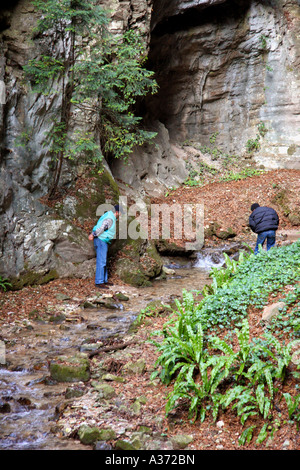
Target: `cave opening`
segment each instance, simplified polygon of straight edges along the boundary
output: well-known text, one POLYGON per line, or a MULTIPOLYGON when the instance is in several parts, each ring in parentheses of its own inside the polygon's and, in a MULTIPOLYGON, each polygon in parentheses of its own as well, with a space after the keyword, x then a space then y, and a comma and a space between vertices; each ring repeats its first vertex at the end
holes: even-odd
POLYGON ((187 2, 192 7, 184 9, 180 9, 180 2, 177 2, 177 8, 171 9, 167 3, 165 15, 161 0, 154 0, 149 53, 148 68, 153 69, 160 89, 156 95, 148 97, 146 104, 147 113, 151 118, 164 124, 173 140, 179 140, 194 139, 206 142, 214 130, 218 129, 228 133, 228 126, 226 122, 230 116, 222 115, 222 102, 231 98, 232 84, 228 82, 227 68, 235 68, 235 80, 239 80, 238 66, 234 67, 235 63, 243 64, 247 59, 245 53, 238 48, 248 32, 247 15, 251 6, 251 0, 217 1, 212 5, 205 7, 195 5, 199 2, 187 2), (172 15, 168 16, 168 10, 172 15))

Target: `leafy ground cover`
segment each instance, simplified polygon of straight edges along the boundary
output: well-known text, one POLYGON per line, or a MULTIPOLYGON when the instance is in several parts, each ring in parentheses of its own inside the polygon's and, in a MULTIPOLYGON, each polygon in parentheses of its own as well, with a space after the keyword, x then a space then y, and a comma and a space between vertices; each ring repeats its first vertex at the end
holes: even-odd
POLYGON ((189 417, 203 422, 208 417, 215 422, 220 416, 220 410, 226 412, 230 408, 240 420, 241 430, 239 437, 239 445, 251 442, 256 431, 256 443, 259 444, 272 437, 280 424, 277 413, 279 407, 276 405, 284 400, 287 407, 289 420, 295 421, 298 430, 300 420, 299 367, 293 361, 293 355, 300 347, 300 241, 290 245, 242 258, 239 263, 228 263, 225 269, 212 271, 213 283, 200 302, 195 302, 193 293, 184 291, 182 303, 177 300, 176 316, 163 327, 164 340, 155 344, 161 353, 156 362, 158 369, 152 376, 159 376, 162 382, 171 386, 166 407, 167 414, 178 406, 188 409, 189 417), (276 323, 277 319, 258 337, 251 338, 248 318, 248 308, 260 309, 267 304, 271 293, 282 291, 286 285, 293 285, 292 290, 284 297, 286 304, 283 322, 276 323), (280 389, 287 381, 292 387, 291 393, 280 389), (233 329, 236 339, 232 341, 233 329), (285 311, 292 306, 287 316, 285 311))

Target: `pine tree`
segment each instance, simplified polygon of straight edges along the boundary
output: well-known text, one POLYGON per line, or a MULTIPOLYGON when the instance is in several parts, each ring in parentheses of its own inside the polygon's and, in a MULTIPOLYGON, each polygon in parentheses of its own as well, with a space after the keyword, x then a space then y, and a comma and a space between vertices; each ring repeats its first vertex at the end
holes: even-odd
POLYGON ((35 30, 35 37, 41 41, 51 37, 52 45, 48 41, 49 54, 44 54, 37 58, 30 60, 24 68, 26 76, 31 82, 33 91, 46 95, 53 93, 53 82, 59 83, 60 95, 60 103, 56 108, 56 115, 51 117, 52 126, 47 135, 47 142, 55 163, 52 186, 49 195, 53 197, 58 187, 64 158, 74 159, 80 156, 97 165, 104 158, 112 155, 116 158, 128 158, 134 146, 151 140, 156 134, 143 130, 141 124, 142 118, 135 116, 134 108, 138 98, 157 91, 157 85, 152 72, 143 67, 146 59, 142 38, 134 31, 127 31, 121 36, 112 35, 109 30, 109 18, 104 9, 96 4, 96 0, 34 0, 33 4, 42 13, 35 30), (70 129, 71 111, 75 109, 81 123, 75 131, 70 129), (90 129, 86 131, 88 122, 90 129))

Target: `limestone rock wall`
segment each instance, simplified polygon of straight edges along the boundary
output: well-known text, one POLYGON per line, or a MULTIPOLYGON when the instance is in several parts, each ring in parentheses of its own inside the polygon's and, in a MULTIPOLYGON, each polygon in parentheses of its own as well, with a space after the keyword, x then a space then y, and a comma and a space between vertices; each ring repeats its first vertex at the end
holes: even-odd
POLYGON ((211 134, 218 133, 218 141, 226 151, 240 153, 244 151, 249 140, 256 138, 258 131, 257 126, 262 122, 268 131, 260 142, 260 151, 255 153, 256 160, 269 168, 300 168, 300 117, 299 112, 300 90, 299 62, 300 52, 299 34, 300 24, 300 5, 298 0, 280 0, 196 1, 175 0, 171 2, 154 0, 154 9, 150 50, 151 65, 156 70, 161 92, 150 102, 150 114, 162 122, 169 131, 171 140, 191 140, 208 146, 211 134))
MULTIPOLYGON (((52 278, 69 276, 82 277, 91 277, 94 271, 95 255, 92 243, 88 241, 86 233, 73 225, 70 217, 64 217, 63 210, 59 215, 54 211, 40 202, 41 197, 48 193, 51 182, 51 157, 45 145, 45 135, 52 123, 47 111, 55 109, 59 94, 59 84, 57 88, 58 93, 47 97, 31 93, 28 84, 24 81, 22 68, 31 58, 36 57, 41 53, 43 45, 40 41, 35 40, 32 34, 38 16, 32 5, 31 0, 4 0, 0 6, 0 97, 5 87, 5 97, 0 104, 0 276, 12 278, 15 285, 20 287, 25 284, 35 282, 43 282, 52 278)), ((117 33, 139 21, 142 27, 147 24, 146 0, 144 5, 139 2, 123 2, 121 11, 117 8, 113 13, 112 27, 117 33)), ((78 169, 65 164, 61 180, 62 186, 68 188, 77 176, 78 169)), ((149 27, 144 29, 149 33, 149 27)), ((95 204, 95 219, 97 205, 95 204)))
MULTIPOLYGON (((181 143, 187 140, 209 145, 209 136, 218 132, 218 145, 231 152, 243 153, 249 139, 255 139, 259 123, 263 122, 268 131, 261 141, 261 149, 254 154, 257 161, 270 168, 279 167, 299 168, 300 149, 299 74, 300 48, 300 5, 297 0, 98 0, 101 4, 111 9, 111 28, 116 34, 127 28, 136 28, 142 33, 149 51, 149 64, 155 71, 160 87, 159 94, 145 104, 148 121, 158 133, 156 145, 139 149, 133 155, 128 167, 117 161, 106 169, 136 189, 142 187, 151 192, 160 186, 174 186, 186 178, 186 170, 183 163, 181 143)), ((31 31, 38 16, 29 0, 2 0, 0 7, 0 276, 17 278, 30 272, 38 276, 90 275, 94 252, 82 231, 75 229, 70 220, 56 215, 39 200, 48 192, 51 158, 44 144, 49 121, 45 111, 55 109, 57 96, 47 98, 29 93, 28 85, 23 79, 22 66, 31 58, 40 54, 40 44, 32 38, 31 31)), ((77 175, 77 169, 67 166, 63 170, 62 185, 68 187, 77 175)))

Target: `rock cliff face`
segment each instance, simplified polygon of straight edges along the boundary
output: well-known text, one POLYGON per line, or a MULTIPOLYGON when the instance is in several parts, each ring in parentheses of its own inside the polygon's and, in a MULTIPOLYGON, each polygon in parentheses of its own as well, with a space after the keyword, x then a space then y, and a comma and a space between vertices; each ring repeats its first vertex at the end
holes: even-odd
MULTIPOLYGON (((56 277, 72 276, 90 277, 94 274, 95 254, 93 246, 83 231, 72 224, 72 218, 77 209, 69 204, 70 198, 58 212, 51 209, 40 202, 40 198, 47 194, 50 186, 51 158, 45 146, 45 134, 50 124, 48 110, 55 107, 59 94, 46 97, 30 93, 28 84, 24 81, 22 68, 31 58, 39 56, 43 43, 33 38, 32 31, 38 17, 30 0, 2 1, 0 8, 0 143, 0 275, 12 279, 14 285, 20 287, 29 283, 43 282, 56 277)), ((112 13, 111 29, 117 33, 127 28, 136 27, 144 31, 146 39, 150 32, 150 2, 124 1, 119 9, 119 1, 109 3, 112 13)), ((104 203, 102 183, 98 181, 98 186, 90 188, 93 201, 84 201, 79 196, 79 205, 92 205, 94 209, 93 218, 97 217, 96 210, 99 204, 104 203)), ((69 165, 63 169, 61 185, 66 188, 73 184, 79 170, 69 165)), ((110 179, 110 171, 107 166, 102 179, 107 191, 112 192, 114 184, 110 179)), ((114 191, 114 200, 118 197, 114 191)), ((107 6, 108 1, 102 3, 107 6)))
MULTIPOLYGON (((107 166, 106 177, 111 173, 136 188, 153 191, 158 184, 173 186, 184 180, 187 175, 180 146, 184 140, 207 146, 212 134, 218 135, 218 141, 226 151, 242 154, 250 140, 255 141, 260 124, 268 131, 259 139, 260 149, 254 154, 257 161, 270 168, 279 167, 300 168, 300 155, 299 72, 300 50, 299 34, 300 22, 300 3, 296 0, 128 0, 98 0, 105 6, 109 6, 112 17, 111 29, 117 33, 127 28, 135 28, 143 33, 149 52, 149 65, 156 71, 160 92, 146 103, 145 112, 147 120, 158 133, 156 146, 140 148, 133 154, 129 167, 118 161, 107 166)), ((51 160, 44 142, 49 123, 46 111, 56 106, 56 98, 32 95, 23 79, 22 67, 30 58, 39 54, 40 43, 32 38, 31 30, 38 18, 30 0, 2 1, 0 10, 0 276, 10 277, 42 279, 68 275, 89 276, 94 262, 94 252, 84 233, 72 225, 71 218, 59 216, 39 201, 48 192, 51 160)), ((62 185, 69 187, 77 174, 78 168, 64 167, 62 185)))
POLYGON ((226 150, 239 153, 246 149, 247 141, 256 139, 260 122, 268 131, 260 141, 261 149, 256 155, 257 160, 267 167, 300 168, 299 104, 300 96, 300 81, 299 68, 300 46, 298 31, 300 26, 300 5, 298 1, 247 0, 215 1, 179 1, 168 2, 154 0, 150 60, 157 73, 160 91, 150 104, 151 114, 163 123, 169 131, 171 140, 191 140, 209 146, 209 136, 218 132, 218 140, 226 150))

